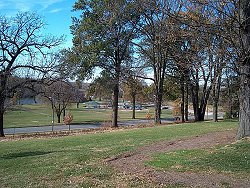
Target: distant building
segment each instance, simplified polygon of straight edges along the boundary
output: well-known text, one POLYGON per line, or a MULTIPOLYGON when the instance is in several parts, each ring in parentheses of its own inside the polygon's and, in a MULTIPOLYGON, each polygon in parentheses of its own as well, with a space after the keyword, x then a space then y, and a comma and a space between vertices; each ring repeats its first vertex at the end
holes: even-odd
POLYGON ((20 98, 17 102, 17 104, 21 105, 25 105, 38 104, 42 104, 43 102, 37 97, 27 97, 23 98, 20 98))

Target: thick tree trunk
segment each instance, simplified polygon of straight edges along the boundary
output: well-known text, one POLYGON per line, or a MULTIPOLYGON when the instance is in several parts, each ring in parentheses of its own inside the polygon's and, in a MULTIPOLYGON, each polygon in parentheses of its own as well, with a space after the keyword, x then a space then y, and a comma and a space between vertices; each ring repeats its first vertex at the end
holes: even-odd
POLYGON ((79 104, 81 103, 77 102, 76 104, 76 108, 79 108, 79 104))
POLYGON ((239 99, 240 103, 239 122, 239 126, 237 136, 238 139, 245 137, 250 136, 250 60, 249 63, 241 67, 241 71, 240 78, 241 78, 240 89, 239 99))
POLYGON ((113 93, 113 114, 112 123, 112 127, 118 127, 118 107, 119 91, 119 80, 117 84, 117 81, 114 86, 113 93))
POLYGON ((191 88, 192 94, 192 100, 193 104, 194 114, 195 121, 204 121, 204 118, 206 110, 207 102, 209 94, 209 91, 206 92, 206 95, 204 92, 199 104, 199 87, 197 84, 196 86, 192 86, 191 88))
POLYGON ((166 64, 163 65, 162 74, 158 74, 157 77, 155 74, 155 79, 155 80, 159 80, 155 83, 158 83, 154 86, 156 86, 155 93, 155 124, 161 124, 161 108, 162 104, 163 90, 164 76, 165 74, 166 64), (156 79, 157 78, 158 76, 158 79, 156 79))
POLYGON ((198 115, 198 120, 196 121, 204 121, 205 114, 205 110, 204 112, 201 108, 199 108, 198 115))
POLYGON ((136 96, 134 95, 132 95, 132 111, 133 109, 132 114, 132 119, 135 119, 135 108, 136 98, 135 100, 136 96))
POLYGON ((112 127, 118 127, 118 110, 119 94, 119 85, 120 69, 120 64, 117 60, 116 65, 116 69, 115 82, 113 90, 113 110, 112 123, 112 127))
POLYGON ((213 120, 214 122, 218 122, 218 101, 214 100, 213 103, 213 120))
POLYGON ((243 0, 241 1, 240 12, 242 20, 242 25, 241 29, 243 34, 243 38, 242 38, 246 52, 249 54, 245 54, 242 64, 240 67, 240 89, 239 98, 240 102, 239 123, 239 127, 237 135, 238 140, 239 139, 245 137, 250 136, 250 60, 249 56, 250 42, 250 8, 250 4, 249 0, 243 0))
POLYGON ((158 94, 157 96, 156 94, 155 105, 155 123, 157 124, 161 124, 161 106, 162 100, 160 94, 158 94))

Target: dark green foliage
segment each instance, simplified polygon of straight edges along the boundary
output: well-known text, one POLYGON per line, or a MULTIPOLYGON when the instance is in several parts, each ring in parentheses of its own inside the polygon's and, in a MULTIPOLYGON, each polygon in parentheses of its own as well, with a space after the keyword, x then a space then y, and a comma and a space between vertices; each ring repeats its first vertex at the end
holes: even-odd
POLYGON ((114 83, 113 90, 113 115, 112 126, 117 128, 119 88, 120 77, 128 72, 131 66, 131 61, 132 47, 131 42, 135 36, 135 27, 139 17, 135 2, 127 0, 118 0, 120 1, 107 0, 103 1, 99 0, 90 1, 86 0, 80 0, 75 3, 74 8, 75 11, 82 11, 80 19, 74 18, 71 30, 74 36, 73 40, 74 46, 72 50, 73 54, 79 58, 75 62, 75 71, 78 72, 78 76, 92 74, 95 67, 98 67, 105 71, 111 76, 114 83))

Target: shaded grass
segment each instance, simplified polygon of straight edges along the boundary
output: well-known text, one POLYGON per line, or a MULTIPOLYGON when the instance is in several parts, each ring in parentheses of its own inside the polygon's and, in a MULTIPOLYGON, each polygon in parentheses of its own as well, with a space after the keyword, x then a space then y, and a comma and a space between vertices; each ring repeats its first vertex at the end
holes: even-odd
MULTIPOLYGON (((120 187, 119 184, 122 183, 130 185, 126 187, 132 187, 130 180, 121 180, 111 168, 104 163, 105 159, 109 157, 133 150, 140 146, 153 143, 162 140, 168 140, 199 135, 211 132, 220 131, 227 129, 235 129, 237 123, 233 122, 205 123, 180 124, 175 126, 164 126, 117 131, 111 132, 73 136, 45 139, 36 139, 15 141, 1 142, 0 147, 0 178, 2 187, 98 187, 120 187)), ((140 182, 146 187, 148 182, 140 182)))
MULTIPOLYGON (((24 127, 37 126, 44 126, 52 124, 52 109, 47 105, 23 105, 19 106, 16 106, 10 110, 7 111, 4 116, 4 128, 24 127)), ((112 113, 112 109, 85 109, 80 106, 80 108, 76 108, 73 104, 67 111, 66 113, 70 112, 73 116, 73 120, 72 124, 81 124, 95 122, 105 122, 111 120, 112 113)), ((131 120, 132 114, 132 110, 119 110, 119 121, 131 120)), ((139 111, 136 111, 136 119, 145 119, 148 110, 143 110, 139 111)), ((172 117, 172 112, 169 110, 163 110, 162 118, 167 118, 172 117)), ((150 109, 149 112, 153 118, 153 109, 150 109)), ((55 122, 57 119, 55 114, 55 116, 55 122)))
POLYGON ((153 160, 146 163, 152 166, 162 169, 173 170, 183 172, 187 171, 198 172, 204 171, 205 172, 229 173, 242 176, 249 177, 250 169, 250 140, 243 140, 236 143, 224 146, 220 146, 209 148, 204 149, 184 150, 180 150, 161 154, 157 154, 153 160))

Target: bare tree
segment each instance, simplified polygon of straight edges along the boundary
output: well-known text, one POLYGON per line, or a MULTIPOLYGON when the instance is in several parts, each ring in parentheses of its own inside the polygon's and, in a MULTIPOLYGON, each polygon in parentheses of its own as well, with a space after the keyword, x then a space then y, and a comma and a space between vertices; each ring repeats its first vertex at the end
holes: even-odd
POLYGON ((41 92, 40 90, 41 96, 43 96, 46 100, 44 101, 49 101, 49 102, 51 105, 53 111, 55 110, 57 117, 57 122, 60 123, 61 121, 61 117, 62 113, 64 118, 65 116, 65 111, 66 109, 71 103, 75 101, 76 92, 75 91, 73 86, 69 83, 62 81, 53 82, 53 83, 49 85, 43 85, 43 88, 41 92))
POLYGON ((47 64, 49 62, 38 60, 38 59, 46 56, 50 48, 57 46, 64 40, 63 37, 57 38, 50 36, 45 36, 41 35, 41 31, 45 25, 42 18, 38 14, 27 12, 22 13, 18 13, 15 17, 0 16, 0 74, 0 136, 4 136, 3 127, 3 119, 5 108, 4 109, 6 100, 11 93, 17 88, 24 85, 32 80, 40 80, 45 77, 47 73, 51 70, 51 65, 47 64), (11 87, 8 87, 8 84, 10 77, 15 75, 20 77, 27 78, 24 82, 16 84, 11 87))

